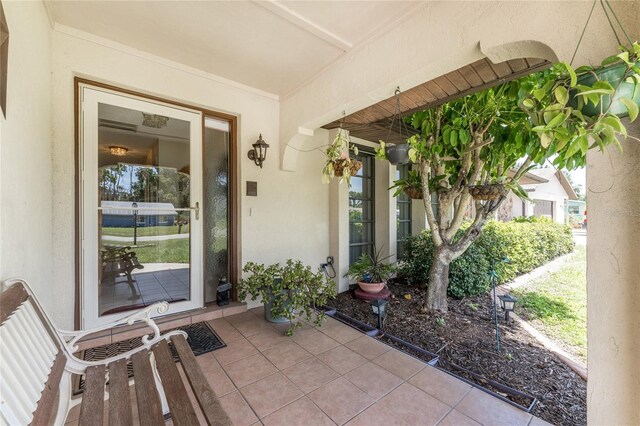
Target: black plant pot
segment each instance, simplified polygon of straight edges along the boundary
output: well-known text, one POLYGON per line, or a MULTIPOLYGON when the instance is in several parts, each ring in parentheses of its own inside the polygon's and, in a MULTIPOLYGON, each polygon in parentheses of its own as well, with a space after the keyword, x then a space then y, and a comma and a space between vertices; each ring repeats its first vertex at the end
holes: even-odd
MULTIPOLYGON (((627 67, 625 63, 600 68, 594 71, 600 80, 609 82, 616 90, 613 96, 613 104, 610 109, 609 112, 621 118, 628 116, 628 112, 626 106, 620 100, 620 98, 630 98, 640 106, 640 86, 634 96, 635 84, 623 81, 627 67)), ((601 114, 601 104, 594 105, 584 99, 584 104, 580 111, 587 116, 595 116, 601 114)), ((582 76, 578 80, 578 84, 591 86, 596 81, 596 77, 591 72, 582 76)), ((612 101, 611 96, 607 95, 602 97, 602 111, 606 111, 609 107, 612 101)), ((573 108, 577 108, 578 102, 578 98, 573 92, 570 104, 573 108)))
POLYGON ((410 159, 408 154, 409 148, 409 144, 401 144, 397 145, 390 145, 386 147, 386 155, 389 162, 394 165, 401 165, 409 163, 410 159))

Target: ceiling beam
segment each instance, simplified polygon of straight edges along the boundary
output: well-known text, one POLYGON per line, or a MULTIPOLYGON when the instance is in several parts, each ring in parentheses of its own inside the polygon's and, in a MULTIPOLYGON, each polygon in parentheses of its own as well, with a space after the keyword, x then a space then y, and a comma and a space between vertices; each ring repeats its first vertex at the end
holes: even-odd
POLYGON ((318 25, 275 0, 254 0, 254 4, 262 7, 277 15, 315 36, 323 40, 337 48, 345 52, 351 49, 353 45, 330 31, 318 25))

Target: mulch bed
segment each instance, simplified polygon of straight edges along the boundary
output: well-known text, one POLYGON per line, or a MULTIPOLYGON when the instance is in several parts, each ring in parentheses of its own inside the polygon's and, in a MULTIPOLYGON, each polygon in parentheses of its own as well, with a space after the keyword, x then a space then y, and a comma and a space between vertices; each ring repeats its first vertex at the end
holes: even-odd
MULTIPOLYGON (((457 365, 494 381, 534 396, 539 400, 532 414, 556 425, 586 425, 586 382, 541 345, 523 329, 513 322, 505 324, 503 312, 498 312, 499 318, 501 347, 500 352, 496 351, 495 332, 490 295, 483 295, 460 300, 449 298, 449 312, 442 316, 445 325, 439 325, 436 317, 421 313, 420 308, 425 293, 424 289, 392 282, 388 286, 393 296, 389 299, 388 313, 384 325, 384 331, 440 356, 439 367, 489 388, 488 383, 463 374, 451 364, 457 365), (410 300, 404 297, 410 295, 410 300)), ((338 311, 376 327, 377 321, 368 304, 353 297, 351 292, 343 292, 328 304, 338 311)), ((526 402, 511 398, 518 403, 526 402)))

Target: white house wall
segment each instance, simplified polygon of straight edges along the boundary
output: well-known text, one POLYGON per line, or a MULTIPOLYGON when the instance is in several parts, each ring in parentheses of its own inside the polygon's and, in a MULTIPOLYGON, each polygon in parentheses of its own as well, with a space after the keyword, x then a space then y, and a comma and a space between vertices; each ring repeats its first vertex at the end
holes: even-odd
MULTIPOLYGON (((277 99, 221 83, 200 73, 193 73, 183 67, 174 66, 114 43, 70 34, 55 29, 52 33, 52 47, 53 139, 53 227, 54 250, 50 250, 54 265, 50 285, 57 298, 51 315, 62 327, 73 327, 75 265, 74 236, 75 183, 74 178, 74 119, 73 78, 78 76, 239 116, 238 149, 240 183, 240 261, 273 262, 296 258, 313 265, 318 265, 329 255, 328 228, 328 186, 321 183, 322 153, 316 151, 299 155, 300 169, 295 173, 281 171, 279 167, 279 105, 277 99), (261 133, 270 147, 263 169, 256 167, 246 154, 261 133), (246 181, 258 181, 258 197, 248 197, 245 194, 246 181)), ((47 195, 48 189, 38 194, 47 195)))
MULTIPOLYGON (((537 184, 534 191, 527 193, 532 200, 545 200, 553 202, 553 220, 558 223, 565 223, 565 205, 568 199, 565 189, 555 175, 555 169, 548 171, 543 177, 549 182, 537 184)), ((534 208, 530 202, 526 202, 531 206, 528 210, 532 213, 527 215, 533 215, 534 208)))
POLYGON ((0 280, 19 275, 27 279, 47 310, 54 310, 59 299, 51 280, 53 259, 52 220, 51 108, 50 73, 51 67, 49 22, 42 3, 38 2, 4 2, 3 6, 10 31, 7 82, 7 118, 0 119, 0 280))

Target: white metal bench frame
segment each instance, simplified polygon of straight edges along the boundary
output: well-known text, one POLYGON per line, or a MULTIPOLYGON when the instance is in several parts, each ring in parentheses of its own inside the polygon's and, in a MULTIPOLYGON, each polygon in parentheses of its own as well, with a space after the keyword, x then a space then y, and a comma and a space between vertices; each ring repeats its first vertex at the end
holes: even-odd
MULTIPOLYGON (((169 341, 171 337, 180 335, 186 338, 186 332, 176 331, 160 334, 160 329, 150 316, 155 312, 161 314, 168 311, 169 306, 167 302, 156 303, 110 324, 88 330, 74 331, 61 330, 54 326, 32 291, 24 280, 16 278, 4 281, 3 286, 7 288, 20 284, 25 288, 28 297, 0 325, 0 406, 0 424, 19 425, 31 423, 50 372, 60 351, 66 360, 59 386, 59 397, 55 425, 63 424, 71 408, 81 402, 80 398, 72 399, 72 374, 84 374, 89 367, 109 364, 119 360, 128 360, 136 353, 150 350, 152 346, 163 340, 169 341), (142 346, 116 356, 100 361, 87 361, 77 358, 74 354, 79 349, 76 343, 85 336, 125 324, 131 325, 137 322, 143 322, 153 330, 153 334, 142 336, 142 346), (42 383, 24 383, 27 379, 24 374, 17 374, 30 369, 37 371, 42 383)), ((168 411, 167 404, 151 352, 151 362, 164 413, 168 411)))

